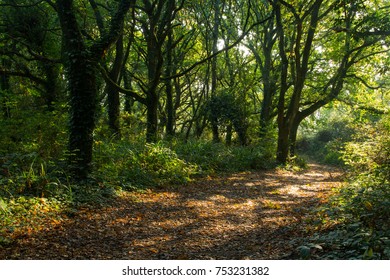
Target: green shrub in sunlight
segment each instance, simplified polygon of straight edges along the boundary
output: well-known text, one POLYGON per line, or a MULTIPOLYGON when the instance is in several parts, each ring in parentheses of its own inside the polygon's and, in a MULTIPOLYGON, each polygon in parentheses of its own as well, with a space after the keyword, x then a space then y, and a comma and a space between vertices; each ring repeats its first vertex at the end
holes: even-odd
POLYGON ((341 222, 340 226, 324 235, 317 236, 318 241, 330 243, 329 251, 323 258, 346 258, 369 259, 390 259, 390 118, 387 116, 377 123, 367 124, 358 126, 352 141, 346 143, 342 158, 350 170, 351 174, 347 186, 341 188, 331 200, 330 205, 321 210, 328 220, 336 223, 341 222))
POLYGON ((13 242, 12 236, 20 234, 24 234, 45 229, 47 220, 60 219, 60 215, 59 215, 64 208, 63 202, 53 198, 48 199, 42 198, 19 196, 21 197, 9 198, 0 198, 0 247, 13 242))
POLYGON ((390 134, 390 118, 388 117, 373 125, 361 126, 358 134, 356 134, 354 141, 348 143, 345 148, 343 159, 350 168, 352 172, 351 184, 350 187, 353 191, 354 195, 350 196, 348 206, 356 217, 360 217, 365 225, 379 230, 383 225, 387 225, 387 230, 390 230, 390 134))
POLYGON ((96 178, 102 182, 115 186, 119 186, 128 189, 156 186, 166 184, 177 184, 189 182, 191 174, 196 173, 196 167, 179 158, 175 152, 162 143, 151 144, 137 143, 133 143, 122 141, 115 143, 114 142, 108 143, 96 143, 95 155, 96 165, 96 178))
POLYGON ((209 141, 196 140, 183 143, 177 143, 174 148, 179 156, 185 160, 200 167, 201 172, 205 173, 222 172, 231 172, 248 170, 253 169, 262 169, 269 168, 273 162, 273 156, 272 152, 261 146, 226 146, 221 143, 214 143, 209 141))
POLYGON ((348 121, 332 121, 321 127, 316 129, 316 132, 300 138, 297 142, 297 149, 300 154, 321 163, 336 165, 343 165, 342 154, 342 150, 345 143, 350 140, 354 132, 354 129, 348 121))

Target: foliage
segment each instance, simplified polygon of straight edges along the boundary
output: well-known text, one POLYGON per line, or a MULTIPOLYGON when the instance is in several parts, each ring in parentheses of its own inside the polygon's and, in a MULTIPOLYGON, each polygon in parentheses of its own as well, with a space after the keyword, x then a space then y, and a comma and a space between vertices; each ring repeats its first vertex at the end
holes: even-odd
MULTIPOLYGON (((388 6, 385 1, 312 1, 306 4, 300 0, 291 5, 285 1, 215 1, 109 1, 69 1, 1 0, 0 25, 0 210, 4 231, 11 232, 28 221, 68 211, 83 205, 102 205, 123 190, 136 190, 168 185, 183 185, 195 178, 214 173, 243 171, 273 167, 275 156, 283 155, 278 160, 295 172, 307 167, 304 159, 292 156, 298 127, 303 131, 297 147, 300 152, 314 160, 332 164, 346 164, 353 175, 348 187, 342 189, 323 213, 329 216, 323 219, 358 225, 341 227, 339 234, 323 236, 343 245, 337 249, 358 248, 344 257, 379 258, 386 257, 389 208, 389 118, 373 124, 388 108, 389 30, 388 6), (227 145, 210 142, 211 131, 215 142, 224 133, 227 145), (348 105, 351 110, 338 111, 340 102, 348 105), (343 235, 352 242, 342 242, 343 235)), ((300 250, 308 258, 308 252, 317 246, 305 245, 300 250)), ((264 201, 265 208, 279 210, 279 205, 264 201)), ((322 235, 311 243, 322 242, 322 235)), ((9 242, 0 238, 0 244, 9 242)))
POLYGON ((265 147, 259 146, 231 146, 227 147, 221 143, 214 143, 210 141, 194 140, 185 143, 177 143, 174 147, 180 157, 191 163, 196 165, 199 167, 199 171, 204 174, 218 172, 227 172, 242 171, 254 169, 261 169, 270 168, 273 163, 273 156, 272 158, 273 151, 265 147))
POLYGON ((320 210, 321 215, 327 222, 339 224, 335 229, 323 234, 316 234, 311 240, 321 243, 326 250, 321 258, 348 259, 390 259, 390 253, 390 164, 390 118, 386 115, 381 121, 358 126, 353 140, 346 144, 343 154, 343 159, 350 168, 351 174, 348 185, 339 189, 328 205, 320 210))
POLYGON ((187 183, 190 179, 190 175, 195 173, 196 167, 179 158, 175 152, 162 143, 134 143, 126 141, 122 141, 118 143, 112 142, 97 142, 95 150, 96 164, 96 176, 102 183, 121 187, 128 189, 151 187, 169 183, 172 184, 187 183))
POLYGON ((364 226, 368 227, 373 230, 389 230, 388 226, 390 221, 390 119, 387 115, 380 122, 361 126, 353 141, 347 144, 345 150, 343 158, 352 171, 351 185, 347 192, 348 198, 348 202, 346 206, 354 216, 360 218, 364 226), (387 227, 386 229, 381 227, 387 227))
POLYGON ((12 237, 23 234, 29 234, 32 232, 45 229, 48 223, 59 218, 59 214, 65 207, 61 201, 51 198, 51 199, 20 196, 21 197, 9 198, 10 199, 0 197, 0 248, 4 245, 10 245, 13 241, 12 237))
POLYGON ((343 166, 344 162, 342 159, 342 151, 346 143, 351 140, 355 130, 351 119, 344 118, 340 118, 330 115, 325 111, 323 116, 319 119, 316 120, 311 123, 307 121, 302 128, 302 132, 300 137, 297 141, 297 149, 300 155, 315 161, 326 164, 343 166))
POLYGON ((246 143, 246 133, 248 126, 248 116, 249 118, 248 105, 244 100, 244 103, 241 97, 236 97, 232 94, 227 92, 214 96, 206 103, 205 108, 206 111, 210 120, 216 120, 217 125, 221 126, 225 126, 232 125, 238 134, 241 142, 244 146, 246 143))

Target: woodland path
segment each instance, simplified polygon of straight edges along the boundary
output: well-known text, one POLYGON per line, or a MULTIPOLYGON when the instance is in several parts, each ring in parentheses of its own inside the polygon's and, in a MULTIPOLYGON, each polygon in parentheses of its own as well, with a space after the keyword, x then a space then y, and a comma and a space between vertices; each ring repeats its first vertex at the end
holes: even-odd
POLYGON ((97 209, 81 209, 71 217, 65 216, 45 230, 19 237, 16 242, 0 250, 0 259, 275 259, 288 258, 298 245, 295 240, 309 235, 312 228, 314 214, 310 211, 325 201, 331 189, 342 183, 342 171, 326 166, 311 164, 307 170, 296 173, 283 170, 275 170, 248 172, 216 177, 199 179, 187 185, 178 187, 166 187, 141 193, 127 193, 115 199, 110 205, 97 209))

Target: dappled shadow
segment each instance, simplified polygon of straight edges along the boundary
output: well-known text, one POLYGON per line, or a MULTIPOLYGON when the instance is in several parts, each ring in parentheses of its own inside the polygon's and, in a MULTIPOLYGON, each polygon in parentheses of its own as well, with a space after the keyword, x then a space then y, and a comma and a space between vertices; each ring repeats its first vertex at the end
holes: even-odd
POLYGON ((250 172, 215 178, 205 178, 181 187, 168 187, 143 193, 126 193, 111 204, 99 209, 78 209, 72 217, 64 216, 62 222, 50 225, 43 231, 22 236, 14 242, 0 251, 0 259, 281 259, 294 249, 293 239, 307 234, 307 220, 310 215, 310 210, 321 203, 327 192, 340 181, 341 172, 318 165, 311 165, 307 171, 296 173, 281 170, 250 172))

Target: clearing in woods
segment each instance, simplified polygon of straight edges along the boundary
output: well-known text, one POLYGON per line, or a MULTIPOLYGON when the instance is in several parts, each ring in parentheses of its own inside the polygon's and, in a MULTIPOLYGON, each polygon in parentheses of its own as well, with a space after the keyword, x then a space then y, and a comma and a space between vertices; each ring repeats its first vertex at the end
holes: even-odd
POLYGON ((199 179, 187 185, 178 187, 169 187, 138 193, 127 193, 117 198, 107 206, 93 209, 88 208, 80 209, 70 217, 65 215, 60 222, 53 223, 43 231, 22 234, 11 244, 0 250, 0 259, 279 259, 288 257, 298 245, 293 241, 309 235, 312 229, 310 221, 314 214, 310 211, 325 201, 332 188, 342 183, 342 174, 340 170, 323 165, 311 164, 307 170, 295 173, 283 170, 275 170, 248 172, 216 177, 199 179))

